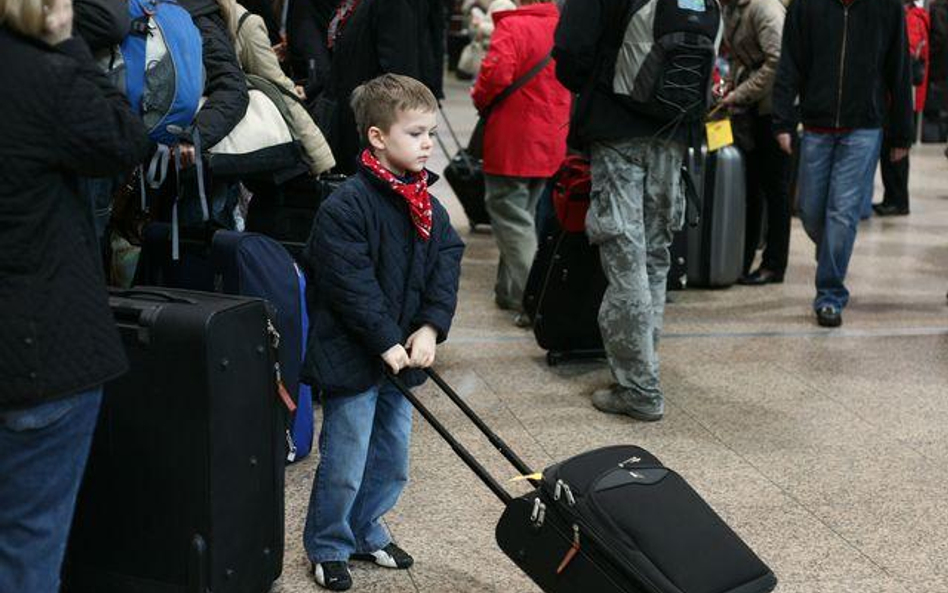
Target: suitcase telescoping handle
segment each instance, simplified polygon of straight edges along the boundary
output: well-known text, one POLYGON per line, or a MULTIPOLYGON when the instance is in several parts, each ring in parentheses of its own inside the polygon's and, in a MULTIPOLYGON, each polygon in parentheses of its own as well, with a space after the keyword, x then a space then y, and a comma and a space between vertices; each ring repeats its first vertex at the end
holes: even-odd
MULTIPOLYGON (((386 376, 403 394, 464 462, 506 506, 513 498, 506 490, 474 457, 450 432, 404 383, 400 378, 386 369, 386 376)), ((452 388, 432 369, 424 370, 435 383, 448 397, 475 425, 488 439, 495 448, 524 476, 531 475, 532 471, 510 448, 499 436, 495 434, 452 388)), ((539 485, 539 480, 532 479, 528 480, 535 486, 539 485)))

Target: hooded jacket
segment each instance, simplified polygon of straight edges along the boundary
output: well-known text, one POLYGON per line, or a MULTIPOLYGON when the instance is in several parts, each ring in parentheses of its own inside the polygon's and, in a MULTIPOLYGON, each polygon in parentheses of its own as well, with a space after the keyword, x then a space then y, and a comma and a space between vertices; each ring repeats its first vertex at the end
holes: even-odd
MULTIPOLYGON (((522 177, 549 177, 557 170, 565 157, 571 100, 570 92, 557 81, 552 61, 528 82, 496 106, 489 115, 484 137, 484 171, 489 174, 522 177)), ((494 13, 495 27, 488 52, 483 62, 472 92, 474 102, 479 111, 483 110, 505 89, 540 62, 552 50, 554 32, 559 18, 559 11, 554 3, 540 3, 494 13)))
POLYGON ((911 83, 904 11, 900 0, 853 0, 848 5, 841 0, 794 0, 789 8, 782 43, 782 51, 774 88, 774 131, 778 133, 794 131, 799 120, 795 103, 799 96, 800 115, 805 126, 813 128, 834 129, 882 128, 886 123, 893 147, 909 147, 913 137, 911 83))

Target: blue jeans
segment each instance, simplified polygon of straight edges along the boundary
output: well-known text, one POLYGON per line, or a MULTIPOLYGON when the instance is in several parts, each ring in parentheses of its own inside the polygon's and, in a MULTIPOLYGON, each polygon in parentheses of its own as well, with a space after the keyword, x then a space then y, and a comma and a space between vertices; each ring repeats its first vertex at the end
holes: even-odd
POLYGON ((347 561, 353 553, 369 553, 380 549, 391 543, 391 537, 380 520, 396 503, 408 479, 409 449, 412 420, 411 405, 393 385, 386 381, 358 395, 324 397, 322 426, 319 442, 320 461, 315 475, 304 532, 304 546, 312 562, 347 561))
POLYGON ((799 216, 808 235, 817 247, 816 297, 814 303, 814 311, 826 305, 841 310, 848 303, 849 293, 844 283, 855 240, 861 210, 865 201, 867 176, 877 161, 881 133, 880 129, 861 129, 841 134, 824 134, 805 132, 802 140, 799 179, 799 216))
POLYGON ((60 573, 78 490, 85 467, 101 401, 101 388, 82 394, 16 411, 0 412, 0 537, 0 592, 58 593, 60 584, 60 573))

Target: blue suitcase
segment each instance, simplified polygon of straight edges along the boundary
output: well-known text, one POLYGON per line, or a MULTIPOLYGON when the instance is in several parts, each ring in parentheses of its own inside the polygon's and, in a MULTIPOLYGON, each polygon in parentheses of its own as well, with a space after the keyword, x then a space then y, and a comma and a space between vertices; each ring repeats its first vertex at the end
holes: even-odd
POLYGON ((135 284, 141 284, 257 297, 265 299, 272 307, 277 331, 280 335, 279 350, 283 383, 297 406, 288 435, 288 462, 305 458, 310 452, 313 440, 313 409, 311 389, 299 382, 308 328, 305 303, 305 279, 290 253, 277 241, 261 234, 218 230, 208 239, 183 237, 180 242, 180 260, 172 261, 170 248, 171 228, 169 224, 153 223, 144 230, 142 253, 135 284))

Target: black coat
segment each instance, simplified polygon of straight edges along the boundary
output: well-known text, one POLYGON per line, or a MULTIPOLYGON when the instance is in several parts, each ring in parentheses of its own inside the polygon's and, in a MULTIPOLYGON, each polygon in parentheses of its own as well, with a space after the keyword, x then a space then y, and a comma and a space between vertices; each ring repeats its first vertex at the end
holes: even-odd
MULTIPOLYGON (((644 115, 623 104, 624 99, 612 92, 614 69, 632 0, 567 0, 563 6, 559 23, 555 33, 553 53, 555 59, 557 79, 568 89, 578 94, 570 127, 569 144, 576 148, 583 148, 592 142, 654 136, 669 131, 667 123, 644 115)), ((672 130, 674 138, 683 140, 688 129, 682 125, 672 130)))
POLYGON ((0 111, 5 119, 0 137, 0 409, 29 406, 96 387, 126 370, 126 359, 108 304, 102 267, 92 221, 91 205, 78 197, 75 187, 77 176, 105 176, 125 173, 143 160, 149 144, 143 124, 131 112, 125 100, 97 68, 85 43, 76 37, 54 48, 18 36, 0 25, 0 111))
POLYGON ((794 131, 799 120, 795 103, 799 96, 799 111, 805 126, 824 128, 885 128, 892 147, 909 147, 914 136, 912 92, 906 26, 903 5, 899 0, 855 0, 846 8, 841 0, 794 0, 789 7, 783 33, 781 55, 773 93, 773 119, 775 132, 794 131))
POLYGON ((120 44, 127 35, 130 28, 130 17, 127 2, 123 0, 74 0, 74 32, 85 40, 93 52, 120 44))
POLYGON ((337 167, 340 172, 351 174, 356 170, 356 159, 363 146, 356 129, 355 120, 349 101, 352 91, 361 84, 384 73, 403 74, 417 79, 426 84, 436 97, 442 97, 443 27, 443 9, 440 0, 362 0, 346 25, 333 50, 330 78, 326 91, 336 102, 334 114, 329 121, 319 121, 336 157, 337 167))
MULTIPOLYGON (((446 339, 456 307, 463 243, 451 225, 447 212, 437 200, 432 197, 433 227, 428 242, 420 239, 411 220, 406 200, 360 166, 360 171, 332 194, 319 209, 304 256, 308 279, 307 302, 310 319, 310 330, 302 380, 325 390, 330 396, 360 393, 381 380, 383 365, 380 355, 396 344, 404 344, 409 334, 426 323, 438 329, 438 342, 446 339)), ((423 383, 425 375, 416 369, 401 373, 411 386, 423 383)), ((429 173, 431 184, 437 178, 429 173)))
POLYGON ((288 56, 294 79, 298 81, 306 79, 306 92, 309 97, 317 97, 330 77, 331 57, 327 45, 327 37, 328 25, 340 0, 286 0, 289 2, 287 24, 288 56))
POLYGON ((203 63, 205 71, 205 82, 204 95, 207 99, 195 118, 195 122, 200 133, 202 146, 206 148, 214 145, 228 135, 244 116, 249 102, 248 91, 244 74, 240 67, 233 43, 215 0, 182 0, 181 4, 191 15, 202 36, 203 63))

